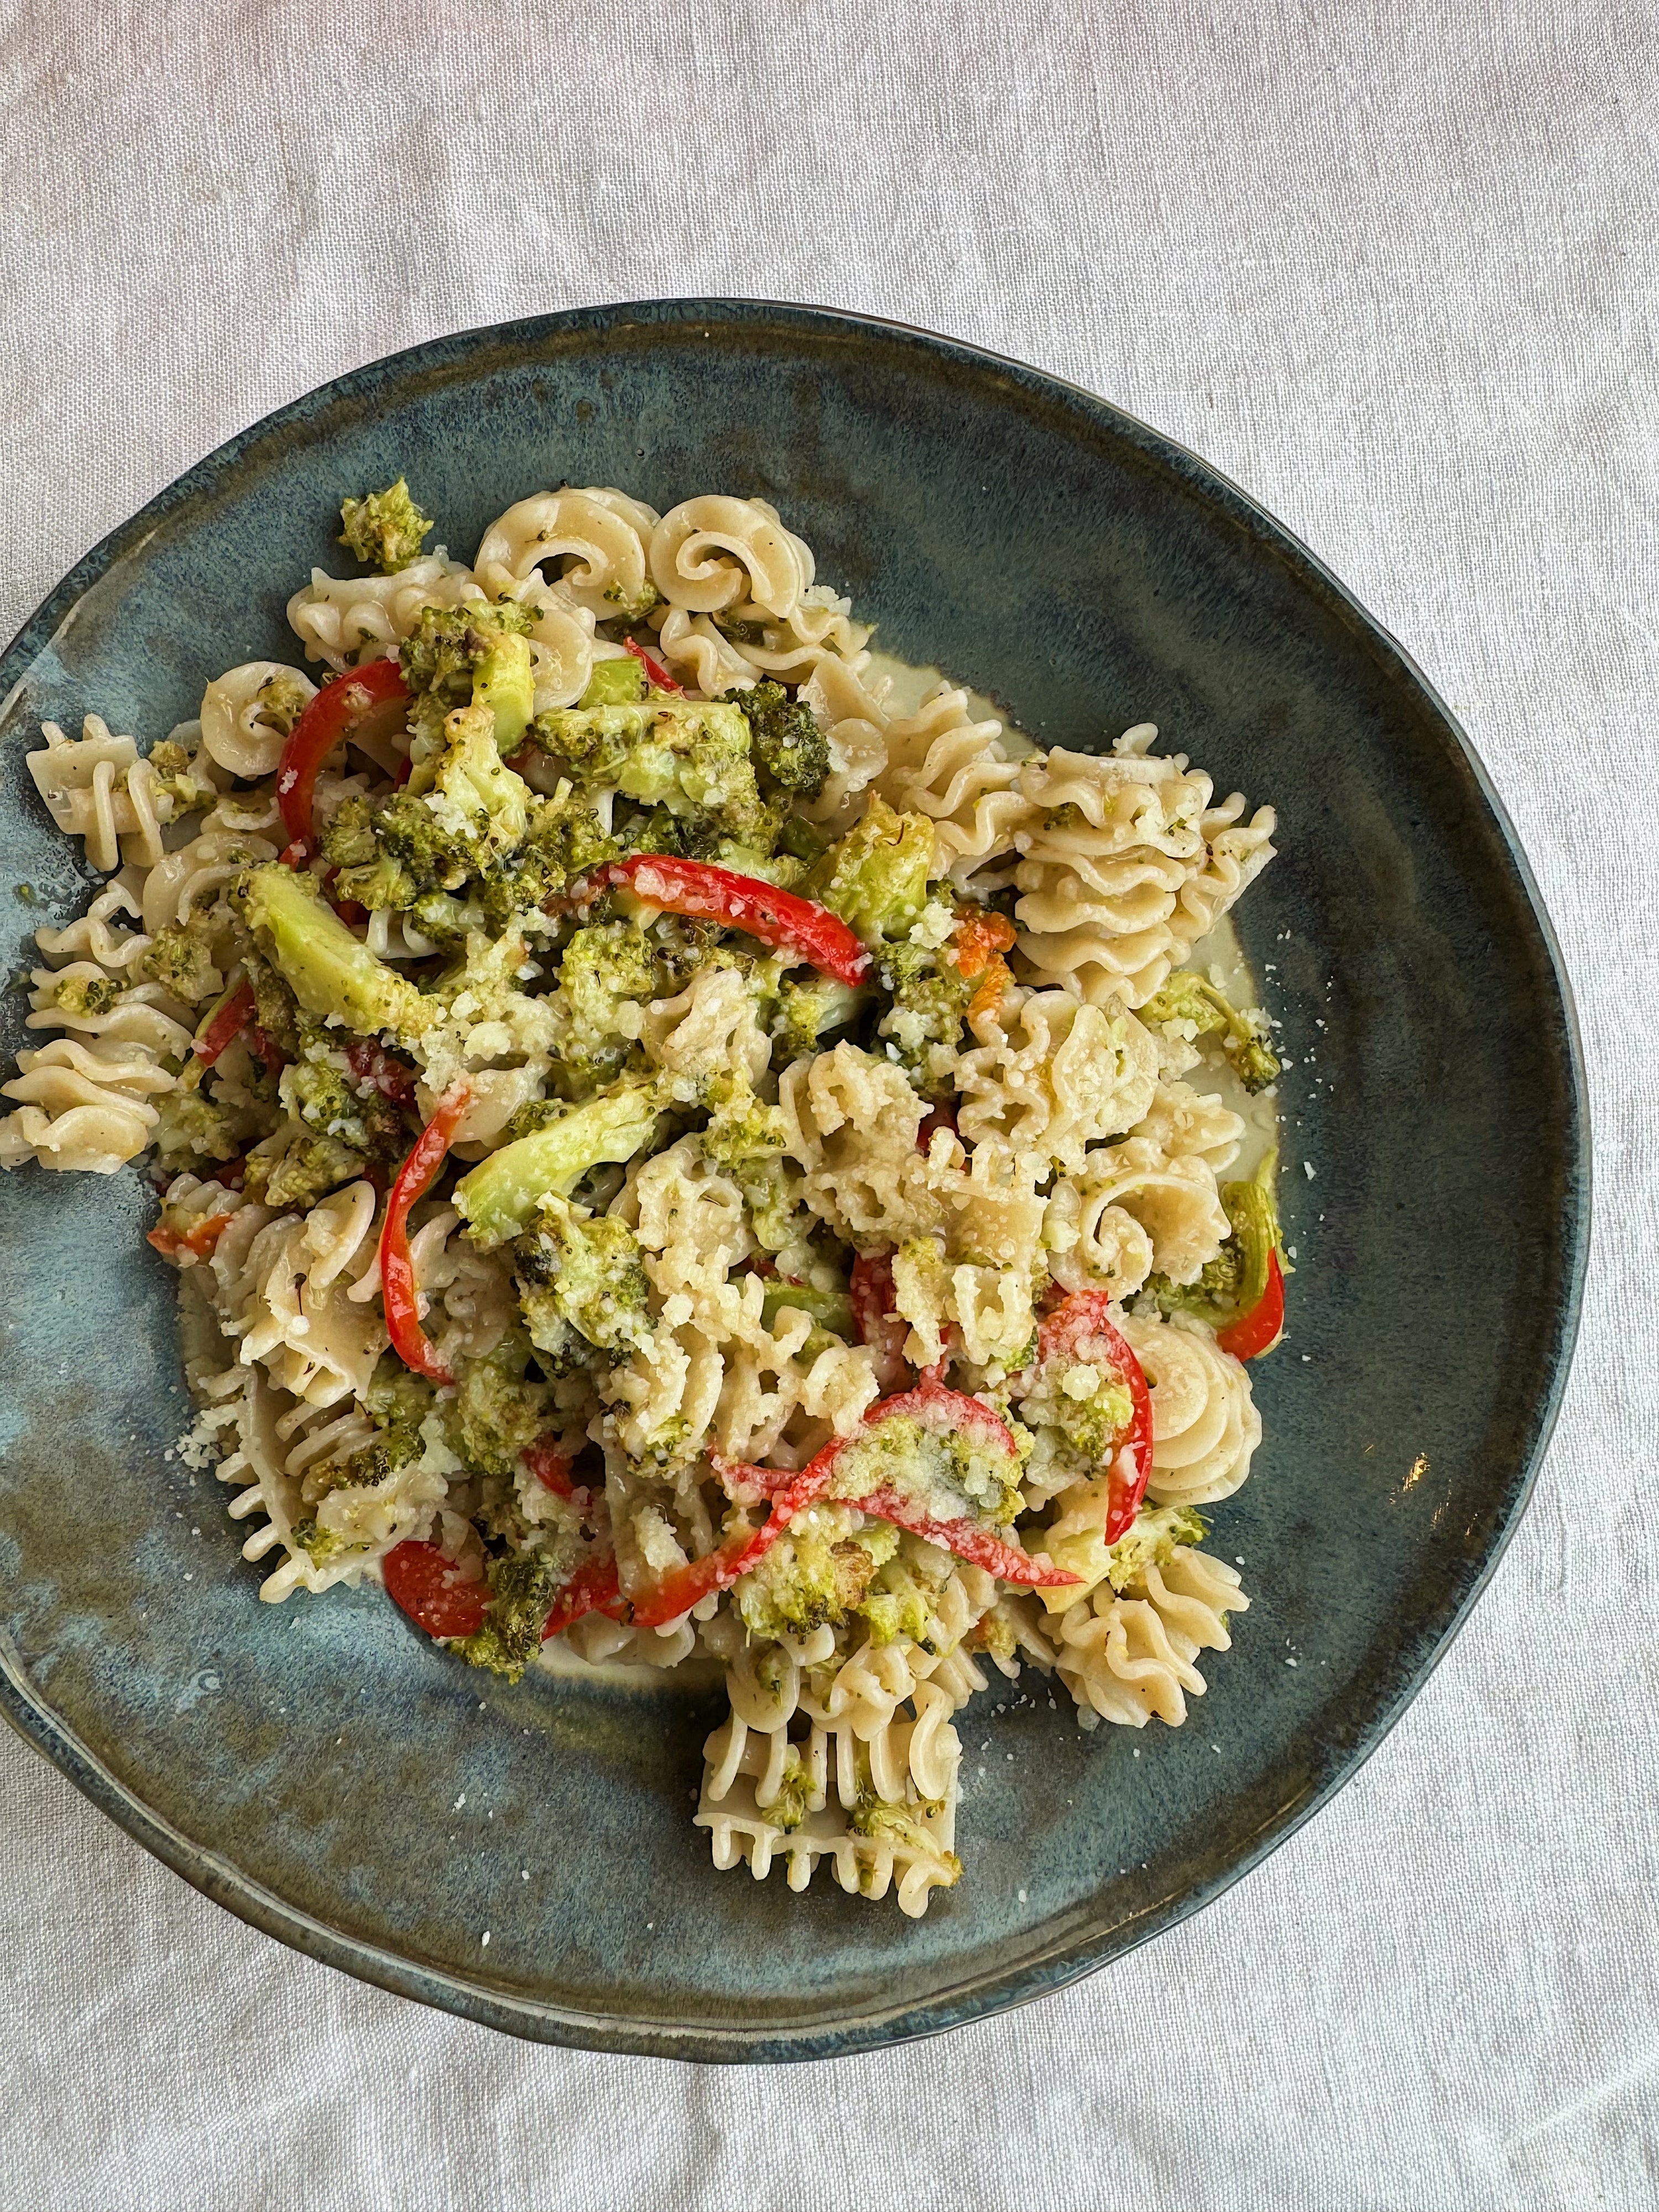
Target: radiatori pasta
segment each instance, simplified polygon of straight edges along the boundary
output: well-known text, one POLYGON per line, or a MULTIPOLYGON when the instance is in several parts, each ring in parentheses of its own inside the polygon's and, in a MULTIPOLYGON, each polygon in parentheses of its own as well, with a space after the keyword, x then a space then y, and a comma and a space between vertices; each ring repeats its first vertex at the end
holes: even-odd
POLYGON ((313 574, 289 602, 295 662, 241 661, 207 685, 198 718, 147 746, 88 712, 79 737, 48 723, 27 763, 46 807, 107 879, 82 917, 42 931, 0 1162, 107 1174, 143 1158, 161 1199, 151 1244, 178 1270, 195 1462, 215 1464, 264 1600, 374 1582, 453 1656, 518 1680, 531 1665, 717 1666, 729 1692, 695 1815, 720 1866, 836 1883, 916 1915, 958 1880, 959 1711, 988 1682, 1034 1667, 1066 1686, 1083 1725, 1180 1723, 1246 1601, 1235 1569, 1203 1553, 1200 1510, 1238 1488, 1262 1439, 1247 1364, 1278 1340, 1284 1303, 1270 1147, 1249 1176, 1225 1178, 1267 1126, 1276 1065, 1264 1016, 1225 997, 1206 939, 1272 854, 1273 821, 1135 727, 1102 755, 1036 750, 948 680, 902 705, 860 623, 778 512, 759 499, 699 494, 662 514, 614 487, 533 492, 491 525, 471 568, 449 556, 402 483, 344 503, 343 541, 362 574, 313 574))

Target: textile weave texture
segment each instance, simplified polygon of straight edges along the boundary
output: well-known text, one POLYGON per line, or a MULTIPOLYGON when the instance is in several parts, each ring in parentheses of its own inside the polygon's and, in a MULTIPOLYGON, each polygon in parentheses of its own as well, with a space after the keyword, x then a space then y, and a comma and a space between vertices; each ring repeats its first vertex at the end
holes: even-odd
POLYGON ((85 548, 239 427, 349 367, 445 331, 610 297, 728 292, 822 302, 912 320, 1031 361, 1105 395, 1200 451, 1303 535, 1415 654, 1470 729, 1528 849, 1574 975, 1594 1085, 1599 1214, 1584 1329, 1565 1408, 1534 1502, 1488 1594, 1425 1692, 1355 1782, 1267 1864, 1191 1923, 1066 1994, 933 2044, 788 2072, 690 2068, 522 2046, 337 1976, 240 1926, 153 1862, 4 1731, 0 1910, 9 2029, 0 2056, 0 2199, 15 2212, 556 2207, 825 2211, 869 2201, 1182 2212, 1457 2212, 1649 2204, 1659 2191, 1659 1539, 1644 1510, 1659 1471, 1653 1350, 1656 933, 1650 839, 1658 536, 1658 27, 1652 8, 1564 0, 1223 6, 845 0, 833 10, 693 0, 533 9, 513 0, 176 10, 70 1, 53 10, 6 9, 0 149, 5 467, 0 472, 0 621, 7 635, 85 548))

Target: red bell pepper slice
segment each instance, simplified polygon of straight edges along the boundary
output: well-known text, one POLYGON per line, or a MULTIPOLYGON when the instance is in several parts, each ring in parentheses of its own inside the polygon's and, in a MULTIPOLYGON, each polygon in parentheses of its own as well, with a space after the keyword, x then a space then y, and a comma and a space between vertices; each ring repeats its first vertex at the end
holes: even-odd
POLYGON ((626 638, 623 641, 627 651, 641 662, 652 684, 659 690, 671 694, 683 695, 683 687, 675 681, 662 665, 633 639, 626 638))
POLYGON ((245 981, 211 1016, 201 1035, 193 1040, 192 1051, 205 1066, 213 1066, 228 1046, 248 1024, 256 1006, 252 982, 245 981))
POLYGON ((608 1553, 583 1562, 561 1592, 550 1612, 543 1631, 543 1642, 558 1634, 589 1613, 598 1611, 617 1618, 623 1609, 615 1555, 608 1553))
POLYGON ((1091 1291, 1071 1294, 1042 1322, 1038 1340, 1038 1366, 1057 1358, 1074 1362, 1095 1358, 1097 1349, 1104 1349, 1119 1380, 1129 1389, 1133 1408, 1130 1423, 1115 1445, 1109 1472, 1109 1506, 1103 1539, 1109 1546, 1128 1532, 1144 1497, 1152 1470, 1154 1435, 1151 1397, 1145 1375, 1133 1350, 1109 1317, 1109 1294, 1091 1291), (1128 1470, 1121 1465, 1126 1449, 1131 1460, 1128 1470))
POLYGON ((860 1511, 904 1528, 1007 1582, 1026 1587, 1053 1588, 1080 1581, 1079 1576, 1055 1566, 1044 1557, 1030 1555, 1006 1542, 973 1520, 964 1517, 943 1522, 931 1519, 911 1501, 890 1490, 881 1490, 853 1501, 860 1511))
POLYGON ((758 1468, 711 1455, 711 1464, 720 1479, 758 1480, 762 1490, 773 1497, 769 1518, 758 1528, 740 1528, 713 1552, 672 1571, 634 1601, 633 1617, 636 1626, 659 1627, 679 1618, 709 1592, 727 1588, 761 1559, 798 1514, 817 1501, 827 1487, 848 1438, 836 1437, 796 1474, 758 1468))
POLYGON ((313 799, 317 775, 323 761, 343 741, 364 730, 387 735, 403 726, 410 695, 398 659, 376 660, 344 672, 319 690, 302 712, 289 736, 279 760, 276 783, 278 802, 290 840, 308 852, 313 838, 313 799))
POLYGON ((872 957, 849 927, 827 908, 759 879, 702 862, 641 854, 610 865, 586 880, 593 891, 607 883, 627 885, 641 901, 679 915, 715 921, 789 953, 845 984, 857 984, 869 969, 872 957))
POLYGON ((1269 1249, 1266 1286, 1261 1299, 1249 1312, 1217 1334, 1218 1347, 1243 1362, 1264 1353, 1277 1343, 1283 1332, 1285 1310, 1284 1277, 1277 1248, 1269 1249))
POLYGON ((407 1224, 410 1208, 430 1188, 441 1169, 452 1139, 470 1100, 470 1085, 463 1079, 446 1092, 404 1163, 392 1188, 380 1249, 383 1308, 392 1346, 405 1365, 443 1388, 453 1382, 422 1328, 407 1224))
POLYGON ((447 1639, 475 1634, 483 1625, 489 1600, 488 1586, 482 1581, 467 1581, 437 1546, 423 1540, 407 1539, 392 1548, 381 1561, 385 1586, 394 1601, 416 1625, 436 1639, 447 1639))

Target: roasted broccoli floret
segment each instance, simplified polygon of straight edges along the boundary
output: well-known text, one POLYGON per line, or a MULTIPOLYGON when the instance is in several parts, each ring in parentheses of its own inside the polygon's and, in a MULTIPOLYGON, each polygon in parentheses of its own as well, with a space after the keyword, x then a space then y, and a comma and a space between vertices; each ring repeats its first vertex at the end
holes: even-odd
POLYGON ((594 661, 589 682, 577 705, 582 709, 634 703, 644 698, 647 691, 647 677, 642 663, 632 654, 594 661))
POLYGON ((805 702, 791 699, 780 684, 763 681, 733 696, 750 726, 752 754, 769 789, 809 801, 817 798, 829 774, 830 759, 827 737, 805 702))
POLYGON ((184 923, 167 927, 158 931, 137 964, 143 979, 155 983, 186 1005, 196 1006, 217 995, 224 987, 223 977, 214 961, 213 932, 220 926, 194 911, 184 923))
POLYGON ((788 1143, 787 1126, 782 1110, 759 1099, 744 1073, 736 1071, 711 1079, 705 1093, 712 1112, 701 1141, 705 1156, 717 1164, 739 1171, 781 1155, 788 1143))
POLYGON ((163 1164, 173 1170, 185 1158, 219 1162, 234 1159, 244 1147, 244 1118, 241 1110, 225 1105, 193 1086, 180 1085, 163 1095, 157 1103, 159 1118, 151 1139, 163 1164))
POLYGON ((739 708, 726 702, 700 702, 653 695, 640 704, 551 710, 537 717, 529 734, 580 789, 614 789, 646 809, 660 807, 684 826, 682 835, 695 831, 770 854, 780 820, 779 811, 762 801, 750 752, 750 726, 739 708))
POLYGON ((1128 1532, 1114 1545, 1106 1544, 1103 1527, 1056 1537, 1037 1537, 1035 1547, 1045 1550, 1056 1565, 1080 1577, 1078 1582, 1037 1591, 1048 1611, 1062 1613, 1103 1582, 1120 1593, 1152 1566, 1164 1566, 1177 1547, 1195 1545, 1203 1540, 1206 1526, 1196 1510, 1188 1507, 1142 1508, 1128 1532))
POLYGON ((330 1458, 307 1465, 301 1480, 301 1494, 305 1503, 314 1506, 337 1489, 369 1487, 386 1481, 422 1455, 424 1446, 416 1427, 405 1425, 384 1431, 368 1443, 339 1459, 330 1458))
POLYGON ((925 816, 898 813, 878 796, 852 830, 822 856, 807 878, 807 890, 844 919, 869 946, 906 938, 927 902, 927 885, 939 866, 933 828, 925 816))
POLYGON ((602 1162, 625 1162, 647 1144, 655 1129, 659 1107, 653 1083, 622 1083, 587 1101, 568 1108, 546 1127, 497 1150, 469 1172, 454 1191, 453 1203, 470 1225, 475 1243, 487 1248, 521 1235, 549 1195, 567 1196, 586 1170, 602 1162))
POLYGON ((301 1123, 290 1121, 247 1152, 243 1188, 246 1195, 275 1209, 307 1209, 331 1191, 362 1175, 366 1163, 362 1155, 335 1138, 310 1132, 301 1123))
POLYGON ((489 708, 498 750, 504 756, 514 750, 522 740, 533 708, 533 684, 527 635, 532 623, 529 611, 512 599, 492 604, 472 600, 456 609, 424 608, 416 629, 399 647, 400 665, 414 701, 410 720, 417 748, 436 749, 443 740, 445 720, 457 709, 473 705, 489 708))
POLYGON ((878 1024, 878 1036, 895 1048, 899 1063, 921 1096, 941 1098, 953 1087, 955 1054, 966 1011, 976 987, 945 951, 904 942, 884 947, 872 971, 876 984, 892 1001, 878 1024))
POLYGON ((243 904, 246 921, 268 945, 276 966, 303 1011, 319 1021, 336 1020, 362 1036, 390 1031, 405 1041, 417 1038, 442 1014, 442 1009, 368 950, 319 894, 311 878, 276 862, 254 869, 247 878, 243 904))
POLYGON ((340 541, 361 563, 392 574, 419 559, 424 538, 435 526, 433 520, 424 515, 412 499, 404 479, 400 477, 392 485, 359 499, 347 498, 342 502, 340 541))
POLYGON ((301 1054, 283 1070, 277 1091, 283 1106, 315 1133, 335 1138, 359 1152, 389 1162, 398 1159, 408 1149, 410 1133, 396 1106, 370 1082, 359 1083, 337 1063, 328 1032, 313 1030, 303 1041, 301 1054))
POLYGON ((470 872, 480 872, 486 861, 517 848, 528 828, 530 792, 523 780, 502 763, 491 710, 483 702, 450 713, 443 726, 444 750, 428 757, 412 771, 404 796, 409 800, 422 800, 441 831, 460 848, 470 847, 481 857, 470 872))
MULTIPOLYGON (((212 806, 219 794, 210 780, 193 775, 191 757, 183 746, 168 738, 156 743, 148 757, 152 775, 152 791, 171 801, 170 820, 212 806)), ((267 705, 268 716, 288 733, 304 703, 305 694, 290 678, 289 684, 300 699, 292 714, 285 714, 285 703, 279 692, 267 705)), ((276 679, 270 679, 260 693, 275 690, 276 679)))
POLYGON ((855 1516, 845 1511, 820 1508, 811 1521, 797 1521, 777 1540, 755 1568, 738 1580, 733 1591, 737 1612, 752 1634, 771 1639, 809 1634, 822 1626, 840 1624, 860 1604, 876 1567, 871 1547, 850 1533, 855 1516))
POLYGON ((933 1805, 901 1806, 890 1803, 872 1791, 861 1795, 848 1816, 848 1825, 854 1833, 879 1841, 890 1841, 926 1858, 942 1873, 941 1887, 953 1886, 962 1872, 959 1856, 943 1847, 922 1823, 921 1813, 939 1809, 933 1805))
POLYGON ((817 1051, 820 1040, 852 1024, 870 997, 868 989, 848 986, 832 978, 813 973, 799 981, 787 978, 780 985, 771 1033, 776 1048, 776 1063, 781 1065, 817 1051))
POLYGON ((550 1392, 544 1382, 526 1376, 532 1356, 530 1339, 521 1329, 508 1330, 489 1355, 457 1361, 455 1396, 445 1407, 445 1426, 455 1454, 470 1470, 509 1480, 514 1477, 523 1450, 537 1440, 547 1425, 550 1392))
POLYGON ((123 987, 119 982, 103 975, 79 975, 67 973, 58 977, 52 987, 52 1000, 58 1009, 72 1017, 89 1019, 110 1012, 119 1000, 123 987))
POLYGON ((563 1352, 568 1328, 603 1351, 620 1353, 644 1343, 652 1331, 648 1285, 637 1239, 626 1224, 606 1216, 587 1216, 559 1198, 548 1198, 538 1210, 535 1225, 516 1243, 515 1257, 520 1300, 532 1343, 557 1357, 563 1352))
POLYGON ((1275 1081, 1282 1068, 1268 1042, 1267 1017, 1257 1008, 1236 1009, 1219 988, 1205 976, 1190 972, 1175 975, 1139 1009, 1139 1018, 1152 1028, 1170 1021, 1193 1024, 1195 1035, 1219 1034, 1223 1052, 1248 1092, 1259 1092, 1275 1081))
POLYGON ((389 1350, 382 1354, 371 1376, 362 1403, 375 1425, 384 1429, 418 1428, 436 1405, 435 1395, 431 1383, 406 1367, 396 1353, 389 1350))
POLYGON ((645 931, 636 921, 591 924, 575 931, 565 948, 559 967, 560 999, 568 1025, 561 1042, 561 1056, 573 1090, 590 1086, 615 1077, 633 1049, 627 1029, 639 1030, 636 1014, 626 1025, 621 1010, 656 996, 659 973, 653 951, 645 931))
POLYGON ((484 1624, 471 1636, 454 1640, 450 1647, 471 1662, 518 1681, 539 1650, 544 1628, 562 1581, 556 1562, 541 1553, 503 1554, 489 1561, 486 1571, 491 1594, 484 1624))

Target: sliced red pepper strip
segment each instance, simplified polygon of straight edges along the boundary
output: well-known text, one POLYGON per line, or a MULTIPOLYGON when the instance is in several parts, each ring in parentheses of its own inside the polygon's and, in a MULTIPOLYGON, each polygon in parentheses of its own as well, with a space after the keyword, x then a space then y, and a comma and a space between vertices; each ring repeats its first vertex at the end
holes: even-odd
POLYGON ((460 1080, 446 1093, 405 1159, 392 1188, 380 1249, 383 1308, 392 1346, 405 1365, 443 1388, 453 1381, 422 1329, 407 1224, 411 1206, 429 1189, 441 1169, 452 1139, 470 1101, 470 1085, 460 1080))
POLYGON ((830 909, 759 879, 705 863, 659 855, 637 854, 608 866, 586 880, 595 890, 605 883, 626 884, 641 901, 679 915, 715 921, 753 936, 773 948, 788 951, 838 981, 851 986, 860 981, 870 967, 871 955, 850 927, 830 909))
POLYGON ((882 1490, 852 1501, 860 1511, 902 1528, 1009 1583, 1033 1588, 1054 1588, 1080 1581, 1079 1576, 1053 1565, 1045 1557, 1030 1555, 1004 1541, 969 1517, 941 1522, 929 1518, 913 1502, 890 1490, 882 1490))
POLYGON ((580 1565, 554 1603, 543 1629, 543 1642, 561 1632, 588 1613, 599 1611, 616 1618, 623 1609, 616 1559, 608 1553, 580 1565))
POLYGON ((684 688, 675 681, 662 665, 633 639, 627 638, 623 641, 627 651, 641 662, 651 683, 659 690, 671 694, 682 695, 684 688))
POLYGON ((1283 1332, 1285 1310, 1284 1274, 1276 1247, 1268 1253, 1266 1287, 1261 1298, 1251 1310, 1218 1333, 1217 1344, 1221 1350, 1243 1362, 1264 1353, 1276 1344, 1283 1332))
POLYGON ((316 778, 322 763, 343 740, 374 726, 387 733, 402 726, 410 696, 398 659, 380 659, 348 671, 322 688, 307 704, 289 733, 279 761, 276 782, 277 800, 290 839, 308 851, 313 839, 313 803, 316 778))
POLYGON ((211 1066, 247 1025, 256 1006, 252 982, 245 981, 212 1016, 202 1034, 193 1041, 192 1050, 204 1065, 211 1066))
POLYGON ((385 1586, 394 1601, 416 1625, 436 1639, 447 1639, 475 1634, 483 1625, 489 1599, 488 1587, 482 1580, 468 1582, 437 1546, 423 1540, 407 1539, 391 1549, 381 1561, 385 1586))
POLYGON ((770 1492, 773 1504, 767 1522, 757 1529, 740 1528, 714 1552, 670 1573, 634 1601, 633 1619, 637 1626, 659 1626, 678 1619, 709 1592, 727 1588, 760 1559, 797 1515, 815 1502, 826 1489, 848 1438, 834 1438, 800 1471, 789 1475, 711 1455, 711 1466, 724 1480, 728 1470, 738 1480, 759 1478, 763 1490, 770 1492))
POLYGON ((1154 1435, 1152 1401, 1145 1374, 1133 1350, 1109 1317, 1109 1294, 1093 1291, 1072 1293, 1042 1322, 1038 1340, 1038 1365, 1057 1358, 1075 1361, 1090 1357, 1095 1346, 1103 1346, 1120 1379, 1130 1391, 1133 1409, 1129 1425, 1115 1446, 1109 1470, 1109 1508, 1104 1533, 1106 1544, 1115 1543, 1128 1532, 1144 1497, 1152 1470, 1154 1435), (1122 1465, 1126 1449, 1130 1456, 1127 1469, 1122 1465))

